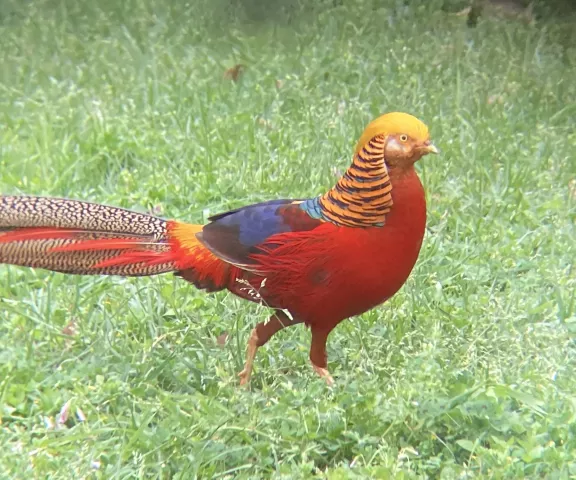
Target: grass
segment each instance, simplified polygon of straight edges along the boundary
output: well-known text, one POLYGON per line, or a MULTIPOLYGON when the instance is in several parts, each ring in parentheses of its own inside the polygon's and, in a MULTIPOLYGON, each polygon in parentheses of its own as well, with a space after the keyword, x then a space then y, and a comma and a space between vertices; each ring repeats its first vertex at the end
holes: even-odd
POLYGON ((160 211, 162 215, 201 223, 209 214, 258 200, 315 195, 326 190, 347 165, 353 145, 367 122, 384 111, 408 110, 427 122, 442 156, 423 160, 418 168, 428 193, 429 229, 418 264, 406 286, 387 304, 343 323, 330 336, 328 361, 337 383, 330 389, 312 373, 307 357, 310 332, 298 327, 284 331, 259 352, 251 391, 237 387, 249 329, 267 316, 266 310, 223 294, 205 295, 170 275, 144 279, 77 277, 3 266, 0 274, 0 478, 330 478, 567 478, 576 476, 576 271, 576 162, 576 54, 565 19, 528 25, 510 20, 483 19, 474 30, 435 2, 351 1, 310 5, 207 2, 8 0, 0 8, 0 188, 1 192, 67 196, 138 209, 160 211), (223 71, 239 62, 248 66, 237 84, 222 78, 223 71), (62 426, 57 421, 64 405, 70 416, 62 426), (226 331, 230 335, 225 346, 216 341, 226 331))

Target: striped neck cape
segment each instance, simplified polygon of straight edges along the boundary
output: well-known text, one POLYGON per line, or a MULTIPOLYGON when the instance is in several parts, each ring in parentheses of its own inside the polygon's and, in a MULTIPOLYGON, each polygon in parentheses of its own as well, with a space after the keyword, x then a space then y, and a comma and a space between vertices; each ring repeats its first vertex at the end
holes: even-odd
POLYGON ((390 212, 392 205, 392 187, 384 156, 386 138, 382 135, 377 135, 355 154, 351 165, 333 188, 323 195, 306 201, 301 204, 301 208, 308 212, 313 218, 321 218, 339 226, 358 227, 379 227, 384 225, 386 215, 390 212))

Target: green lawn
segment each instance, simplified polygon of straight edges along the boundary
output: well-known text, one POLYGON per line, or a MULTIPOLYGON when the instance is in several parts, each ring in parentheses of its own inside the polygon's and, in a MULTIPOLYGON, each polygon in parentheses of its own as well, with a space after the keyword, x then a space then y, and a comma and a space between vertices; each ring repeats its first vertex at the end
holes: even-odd
POLYGON ((262 9, 238 1, 72 0, 5 0, 0 5, 0 192, 67 196, 138 209, 198 223, 214 212, 271 198, 313 196, 326 190, 348 163, 357 138, 368 121, 391 109, 410 112, 427 122, 442 156, 425 158, 418 167, 428 194, 429 228, 418 264, 406 286, 388 304, 341 324, 329 338, 329 361, 336 383, 332 389, 315 376, 308 363, 309 331, 300 326, 282 332, 258 353, 251 390, 239 388, 237 374, 243 362, 245 342, 253 325, 267 317, 267 310, 225 294, 206 295, 171 275, 140 279, 78 277, 0 266, 0 479, 145 478, 397 478, 542 477, 562 479, 576 476, 576 80, 576 43, 564 18, 528 25, 513 20, 481 19, 476 29, 466 28, 466 19, 440 9, 440 2, 361 1, 316 2, 316 8, 278 1, 262 9), (223 79, 223 72, 239 62, 247 66, 238 83, 223 79), (68 401, 69 420, 58 425, 59 412, 68 401), (216 339, 226 331, 230 336, 223 347, 216 339))

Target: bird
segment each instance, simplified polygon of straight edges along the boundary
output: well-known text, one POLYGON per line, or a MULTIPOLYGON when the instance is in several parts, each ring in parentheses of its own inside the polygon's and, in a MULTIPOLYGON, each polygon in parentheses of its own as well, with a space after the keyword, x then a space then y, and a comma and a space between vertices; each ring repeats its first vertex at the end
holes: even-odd
POLYGON ((330 385, 335 382, 327 368, 326 344, 329 334, 342 320, 364 313, 391 298, 406 282, 418 258, 426 227, 426 208, 425 191, 415 169, 415 163, 425 155, 440 153, 431 141, 428 128, 422 121, 407 113, 389 112, 377 118, 367 125, 355 147, 350 166, 332 188, 318 196, 300 199, 275 199, 238 208, 210 217, 205 225, 170 220, 131 210, 82 201, 50 197, 18 195, 0 195, 0 263, 48 270, 70 274, 92 275, 149 276, 172 272, 205 292, 227 291, 246 300, 272 308, 270 319, 256 324, 249 336, 244 367, 239 374, 241 386, 250 383, 256 352, 277 332, 289 326, 304 324, 312 331, 309 358, 314 371, 330 385))

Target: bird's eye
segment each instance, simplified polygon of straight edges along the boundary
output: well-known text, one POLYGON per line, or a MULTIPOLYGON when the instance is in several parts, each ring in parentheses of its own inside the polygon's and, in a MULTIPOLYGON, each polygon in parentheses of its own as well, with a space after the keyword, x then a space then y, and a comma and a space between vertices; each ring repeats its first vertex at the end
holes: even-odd
POLYGON ((401 136, 399 137, 402 142, 406 142, 408 140, 408 136, 405 134, 401 134, 403 135, 399 135, 401 136))

